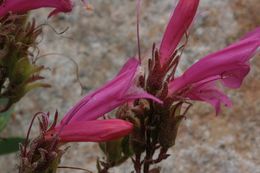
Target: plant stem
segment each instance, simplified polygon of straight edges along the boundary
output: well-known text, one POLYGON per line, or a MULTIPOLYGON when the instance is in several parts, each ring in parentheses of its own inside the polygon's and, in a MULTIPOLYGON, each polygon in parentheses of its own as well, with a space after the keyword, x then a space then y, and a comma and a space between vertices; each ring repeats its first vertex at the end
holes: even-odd
POLYGON ((135 156, 134 166, 136 173, 141 173, 141 165, 142 167, 141 158, 141 154, 139 153, 138 152, 135 156))
POLYGON ((148 121, 148 125, 147 123, 145 134, 146 132, 146 155, 144 159, 144 163, 143 172, 145 173, 149 173, 150 164, 149 161, 150 160, 152 159, 153 151, 152 153, 151 138, 151 128, 150 130, 152 120, 150 119, 153 117, 149 116, 148 121))

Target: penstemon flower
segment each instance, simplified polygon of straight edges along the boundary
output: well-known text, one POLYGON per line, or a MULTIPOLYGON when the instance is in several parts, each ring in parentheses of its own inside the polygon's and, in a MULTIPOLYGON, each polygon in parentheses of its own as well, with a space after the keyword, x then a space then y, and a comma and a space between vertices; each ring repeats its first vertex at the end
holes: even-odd
POLYGON ((103 120, 81 121, 70 123, 68 124, 62 129, 56 127, 58 113, 56 112, 54 117, 54 121, 51 125, 49 118, 50 114, 48 113, 38 112, 40 113, 35 114, 28 131, 26 140, 24 144, 20 148, 20 158, 19 173, 54 173, 56 172, 62 156, 66 151, 63 147, 63 145, 69 142, 99 142, 106 141, 122 137, 122 136, 126 135, 132 131, 132 124, 126 121, 115 119, 103 120), (36 138, 29 142, 29 138, 30 130, 34 120, 37 116, 38 117, 40 128, 40 135, 36 138))
POLYGON ((49 118, 49 114, 42 113, 36 114, 34 118, 41 114, 40 123, 41 134, 28 145, 28 134, 26 143, 21 148, 21 154, 20 173, 52 172, 56 172, 60 159, 65 151, 60 148, 62 144, 70 142, 101 142, 113 140, 124 136, 132 132, 133 127, 132 123, 119 119, 96 120, 122 104, 138 99, 145 98, 154 100, 155 102, 162 103, 159 99, 147 93, 142 89, 135 86, 135 80, 139 66, 139 62, 132 57, 123 67, 115 78, 96 91, 84 97, 74 106, 71 109, 64 117, 58 125, 57 123, 58 113, 55 114, 54 122, 50 125, 49 118))
POLYGON ((128 123, 121 120, 95 120, 102 116, 111 111, 117 107, 127 102, 132 101, 139 98, 145 98, 152 99, 157 102, 162 103, 159 99, 147 93, 143 90, 135 85, 135 77, 139 63, 136 59, 132 58, 128 60, 128 61, 120 71, 118 75, 112 80, 96 91, 84 97, 74 106, 71 109, 64 117, 59 125, 46 133, 47 138, 48 138, 56 133, 58 134, 61 141, 65 141, 69 142, 70 140, 75 141, 76 138, 78 142, 83 141, 104 141, 109 140, 114 137, 123 136, 129 133, 133 127, 128 123), (111 136, 105 134, 112 134, 111 136), (89 134, 93 133, 94 136, 89 134), (119 134, 114 134, 116 132, 119 134))
MULTIPOLYGON (((54 10, 50 13, 48 17, 54 16, 55 15, 61 12, 65 13, 70 12, 72 11, 73 5, 71 1, 72 0, 1 0, 0 3, 0 17, 3 17, 9 14, 9 13, 16 14, 22 14, 27 12, 33 10, 41 8, 53 8, 54 10)), ((87 10, 91 10, 93 8, 88 2, 88 0, 81 0, 87 10)))
MULTIPOLYGON (((227 106, 231 106, 231 101, 220 91, 216 88, 216 81, 220 80, 224 86, 231 88, 239 88, 244 78, 248 73, 250 69, 249 60, 255 55, 256 51, 260 44, 260 27, 248 34, 239 41, 222 50, 207 56, 203 58, 193 65, 181 76, 169 81, 169 86, 168 97, 177 96, 183 98, 188 98, 192 100, 196 100, 205 101, 211 104, 215 107, 217 114, 220 110, 220 104, 223 103, 227 106)), ((176 48, 192 21, 199 3, 199 0, 180 0, 169 22, 165 32, 160 46, 159 53, 160 63, 171 62, 177 52, 176 48)))
POLYGON ((225 86, 231 88, 238 88, 242 85, 243 80, 250 70, 249 61, 255 54, 260 44, 260 27, 254 31, 250 33, 250 36, 246 36, 241 40, 233 44, 222 50, 212 54, 208 55, 200 60, 189 68, 179 77, 169 82, 169 95, 178 95, 178 93, 184 97, 190 98, 192 100, 198 100, 205 101, 211 104, 215 107, 217 113, 219 113, 220 108, 220 104, 223 103, 227 106, 231 106, 231 103, 227 96, 224 95, 221 91, 217 89, 216 85, 216 81, 220 81, 225 86))
POLYGON ((71 0, 3 0, 0 4, 0 17, 3 17, 10 13, 18 14, 22 14, 27 12, 28 11, 41 8, 54 8, 54 9, 49 15, 49 17, 55 15, 60 12, 70 12, 72 9, 72 5, 71 0))
MULTIPOLYGON (((209 55, 203 58, 193 65, 179 77, 175 77, 172 75, 169 81, 167 81, 168 87, 167 96, 171 98, 178 99, 178 98, 196 100, 208 102, 214 106, 218 114, 220 110, 220 104, 223 103, 230 108, 232 104, 228 97, 217 88, 216 81, 221 81, 224 86, 231 88, 239 88, 241 85, 243 80, 250 70, 249 61, 255 54, 260 44, 260 29, 259 27, 245 36, 239 41, 222 50, 209 55)), ((196 13, 199 4, 199 0, 180 0, 171 17, 165 31, 159 48, 156 57, 158 62, 154 62, 154 68, 151 72, 148 81, 150 85, 154 85, 154 79, 159 77, 161 81, 163 77, 169 70, 171 65, 174 66, 174 70, 175 70, 180 59, 178 52, 181 51, 177 47, 190 26, 196 13), (155 75, 154 71, 156 70, 157 76, 155 75)), ((160 86, 156 89, 161 89, 163 81, 160 86)))

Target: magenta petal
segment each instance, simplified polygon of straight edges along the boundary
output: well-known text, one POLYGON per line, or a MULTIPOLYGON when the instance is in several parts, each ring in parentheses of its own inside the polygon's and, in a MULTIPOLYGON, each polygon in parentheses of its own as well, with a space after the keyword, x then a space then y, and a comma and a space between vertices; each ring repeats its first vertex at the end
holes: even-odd
POLYGON ((133 86, 130 88, 129 89, 126 94, 126 97, 131 100, 137 99, 140 98, 144 98, 153 100, 158 103, 163 104, 163 102, 161 100, 154 96, 148 93, 141 88, 135 87, 137 86, 133 86))
POLYGON ((208 103, 215 107, 216 113, 218 116, 218 112, 219 114, 221 108, 221 104, 223 104, 227 107, 231 107, 232 105, 232 103, 230 99, 223 93, 219 90, 217 89, 215 81, 213 82, 207 83, 204 85, 200 85, 192 87, 192 88, 188 93, 187 97, 193 100, 203 101, 208 103))
POLYGON ((59 130, 60 126, 51 131, 47 132, 45 136, 46 140, 51 139, 51 136, 56 133, 60 132, 58 135, 60 139, 60 142, 100 142, 107 141, 119 138, 131 133, 133 127, 131 123, 118 119, 112 119, 108 120, 104 120, 84 121, 80 121, 72 122, 66 125, 62 128, 62 131, 59 130))
POLYGON ((161 64, 165 64, 174 52, 177 46, 182 38, 184 34, 188 29, 190 25, 192 22, 197 10, 199 4, 199 0, 180 0, 172 15, 170 20, 164 33, 163 39, 162 39, 160 47, 160 56, 161 64))
POLYGON ((248 73, 250 69, 249 65, 249 61, 255 54, 260 45, 260 38, 259 36, 260 30, 257 31, 243 39, 222 50, 215 53, 209 55, 203 58, 196 63, 192 65, 189 69, 185 71, 183 75, 170 82, 169 86, 170 94, 172 94, 183 89, 188 86, 190 86, 195 83, 212 77, 216 77, 216 80, 220 79, 225 86, 232 88, 239 88, 243 80, 248 73))
POLYGON ((159 102, 161 101, 153 96, 148 94, 142 90, 136 88, 134 84, 134 80, 135 74, 139 65, 139 61, 133 58, 127 62, 116 77, 112 80, 96 91, 86 96, 82 99, 74 106, 72 108, 65 116, 60 124, 66 124, 70 121, 87 120, 94 120, 98 118, 111 111, 120 105, 138 98, 149 98, 159 102))
POLYGON ((221 79, 222 83, 227 87, 232 88, 239 88, 241 85, 243 81, 243 80, 247 74, 248 74, 250 70, 250 66, 245 63, 246 64, 241 65, 237 68, 232 69, 234 70, 229 70, 228 72, 224 72, 223 75, 224 76, 228 76, 226 77, 221 79))
POLYGON ((2 17, 6 15, 10 12, 16 14, 25 13, 28 11, 41 8, 53 8, 55 9, 49 16, 56 14, 60 12, 70 12, 72 9, 72 5, 70 0, 4 0, 1 5, 0 8, 0 17, 2 17))

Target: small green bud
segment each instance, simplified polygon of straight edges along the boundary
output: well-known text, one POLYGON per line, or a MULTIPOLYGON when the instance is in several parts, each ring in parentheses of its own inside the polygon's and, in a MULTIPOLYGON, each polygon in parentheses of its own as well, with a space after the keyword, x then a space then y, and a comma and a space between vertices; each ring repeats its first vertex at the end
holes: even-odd
POLYGON ((131 147, 129 143, 129 136, 126 136, 126 137, 111 141, 100 143, 99 145, 101 149, 104 153, 106 157, 106 162, 111 166, 115 166, 119 165, 133 155, 133 153, 131 147))

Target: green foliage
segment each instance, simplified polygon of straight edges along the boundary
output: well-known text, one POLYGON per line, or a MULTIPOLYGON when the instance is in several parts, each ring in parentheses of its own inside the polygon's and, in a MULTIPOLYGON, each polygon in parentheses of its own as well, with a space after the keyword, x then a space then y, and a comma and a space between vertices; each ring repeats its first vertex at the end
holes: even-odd
POLYGON ((13 138, 0 139, 0 155, 9 154, 13 152, 15 152, 19 150, 19 144, 23 142, 24 140, 24 138, 18 137, 11 137, 13 138))

